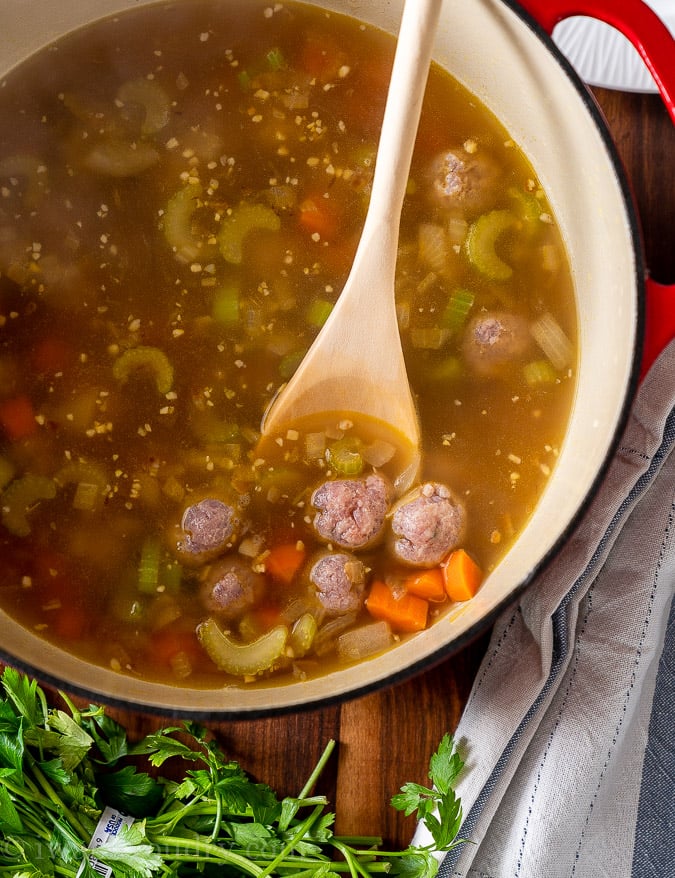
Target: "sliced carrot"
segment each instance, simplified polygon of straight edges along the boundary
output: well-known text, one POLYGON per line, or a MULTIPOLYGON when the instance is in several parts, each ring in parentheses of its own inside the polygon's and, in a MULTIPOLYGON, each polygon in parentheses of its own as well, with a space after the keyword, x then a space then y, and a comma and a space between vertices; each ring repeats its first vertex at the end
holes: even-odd
POLYGON ((446 594, 443 573, 439 566, 432 569, 417 571, 408 576, 405 581, 405 586, 408 592, 433 602, 441 602, 446 599, 446 594))
POLYGON ((476 593, 483 579, 483 571, 465 550, 459 549, 452 552, 442 566, 446 593, 451 600, 461 602, 471 599, 476 593))
POLYGON ((271 548, 264 560, 266 572, 274 579, 286 585, 291 583, 306 557, 306 550, 302 543, 297 542, 291 543, 281 543, 271 548))
POLYGON ((300 204, 299 213, 299 222, 302 228, 310 234, 318 234, 323 240, 330 240, 336 237, 340 225, 338 213, 331 202, 321 196, 307 198, 300 204))
POLYGON ((372 583, 369 594, 365 602, 367 609, 373 618, 382 621, 387 621, 395 631, 412 632, 423 630, 426 626, 429 606, 428 601, 411 593, 403 592, 400 596, 396 596, 385 582, 377 580, 372 583))
POLYGON ((8 438, 13 441, 17 441, 26 438, 34 433, 37 428, 33 406, 29 398, 24 395, 6 399, 0 403, 0 424, 8 438))

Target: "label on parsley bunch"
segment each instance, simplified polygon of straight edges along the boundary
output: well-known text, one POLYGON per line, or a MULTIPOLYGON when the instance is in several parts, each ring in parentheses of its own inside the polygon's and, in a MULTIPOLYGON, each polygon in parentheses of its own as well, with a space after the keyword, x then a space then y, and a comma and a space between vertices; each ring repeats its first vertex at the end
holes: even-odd
MULTIPOLYGON (((105 807, 102 813, 90 842, 90 849, 99 848, 111 838, 117 836, 122 826, 129 826, 133 824, 134 818, 117 809, 105 807)), ((101 875, 105 878, 113 878, 113 869, 98 860, 94 857, 90 857, 89 862, 91 867, 97 875, 101 875)), ((76 878, 80 878, 85 868, 84 860, 77 872, 76 878)))

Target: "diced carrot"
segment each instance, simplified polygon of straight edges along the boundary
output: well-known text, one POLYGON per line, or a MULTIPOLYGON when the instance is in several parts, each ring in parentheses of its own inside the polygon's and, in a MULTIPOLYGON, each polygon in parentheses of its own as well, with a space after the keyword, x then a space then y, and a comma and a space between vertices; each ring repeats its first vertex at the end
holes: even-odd
POLYGON ((270 630, 283 621, 281 617, 282 615, 281 608, 273 604, 265 603, 254 608, 251 612, 256 624, 260 629, 261 633, 270 630))
POLYGON ((79 640, 85 632, 88 620, 87 615, 83 608, 75 606, 63 607, 58 610, 51 626, 55 634, 69 641, 79 640))
POLYGON ((337 76, 339 70, 347 62, 347 57, 335 37, 325 31, 311 31, 306 34, 300 54, 299 65, 302 70, 324 82, 337 76))
POLYGON ((266 572, 274 579, 286 585, 291 583, 306 557, 306 550, 301 543, 295 542, 293 543, 282 543, 272 547, 264 559, 266 572))
POLYGON ((6 399, 0 403, 0 423, 9 440, 16 441, 26 438, 34 433, 37 428, 33 406, 29 398, 24 395, 6 399))
POLYGON ((53 374, 65 371, 71 366, 75 359, 75 352, 71 345, 64 340, 56 337, 45 337, 37 344, 32 353, 32 361, 35 371, 40 374, 53 374))
POLYGON ((299 222, 302 228, 310 234, 318 234, 323 240, 331 240, 336 236, 339 228, 339 217, 333 205, 328 199, 319 196, 306 198, 300 205, 299 212, 299 222))
POLYGON ((202 658, 203 653, 194 632, 180 628, 168 626, 153 633, 150 644, 150 656, 157 665, 164 665, 170 667, 178 655, 185 655, 193 665, 197 665, 202 658))
POLYGON ((48 548, 44 548, 35 554, 33 561, 33 569, 36 580, 40 583, 50 584, 56 582, 67 582, 71 575, 71 567, 70 562, 67 556, 55 550, 48 548))
POLYGON ((452 552, 442 566, 446 593, 451 600, 461 602, 467 601, 475 595, 483 579, 483 571, 465 550, 459 549, 452 552))
POLYGON ((420 571, 416 571, 407 577, 405 581, 405 586, 408 592, 433 602, 441 602, 446 599, 446 594, 444 582, 443 573, 439 566, 435 568, 420 571))
POLYGON ((413 632, 423 630, 426 626, 429 607, 428 601, 416 595, 404 591, 400 596, 396 596, 386 583, 376 579, 371 586, 370 591, 365 603, 368 611, 374 618, 380 621, 387 621, 395 631, 406 632, 413 632))

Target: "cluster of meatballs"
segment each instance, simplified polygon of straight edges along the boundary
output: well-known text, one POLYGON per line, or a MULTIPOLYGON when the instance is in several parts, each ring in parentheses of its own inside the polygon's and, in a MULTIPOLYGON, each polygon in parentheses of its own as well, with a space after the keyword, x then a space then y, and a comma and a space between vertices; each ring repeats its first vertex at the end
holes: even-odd
MULTIPOLYGON (((355 612, 362 606, 366 591, 368 551, 384 543, 394 566, 429 568, 439 565, 464 538, 466 508, 445 484, 428 481, 394 502, 390 482, 377 472, 363 476, 325 481, 315 489, 311 497, 313 534, 325 547, 314 556, 302 574, 311 596, 317 600, 328 617, 355 612)), ((259 600, 268 586, 264 573, 258 572, 244 557, 228 551, 235 546, 245 526, 236 507, 220 499, 205 498, 188 507, 173 534, 174 549, 184 564, 201 569, 200 599, 208 611, 231 623, 259 600)), ((457 149, 441 152, 428 167, 429 198, 437 208, 461 207, 471 216, 486 208, 499 175, 498 167, 488 154, 457 149)), ((461 349, 466 366, 484 377, 496 377, 504 366, 527 355, 533 342, 526 319, 505 311, 481 311, 467 323, 461 349)))
MULTIPOLYGON (((333 617, 358 611, 365 598, 368 550, 384 543, 394 564, 421 568, 437 566, 460 542, 465 531, 465 507, 445 485, 435 482, 424 483, 396 502, 392 502, 392 489, 388 480, 377 472, 360 477, 327 480, 313 491, 311 501, 314 514, 312 524, 314 535, 325 547, 314 554, 303 574, 310 596, 316 600, 327 617, 333 617)), ((235 546, 244 526, 241 515, 235 506, 220 499, 204 498, 186 508, 181 521, 172 532, 173 548, 183 564, 199 570, 201 601, 206 610, 227 622, 234 622, 261 598, 269 584, 264 574, 238 553, 228 551, 235 546)))

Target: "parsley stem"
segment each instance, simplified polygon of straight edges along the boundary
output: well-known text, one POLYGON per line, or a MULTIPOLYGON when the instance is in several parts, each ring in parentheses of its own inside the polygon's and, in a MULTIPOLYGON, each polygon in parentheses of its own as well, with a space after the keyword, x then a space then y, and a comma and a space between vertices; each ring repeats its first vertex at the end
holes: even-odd
POLYGON ((84 843, 88 844, 91 835, 58 795, 53 788, 39 767, 36 761, 32 755, 26 751, 25 756, 36 780, 50 801, 56 805, 59 811, 65 815, 84 843))
POLYGON ((31 791, 25 787, 19 787, 13 784, 8 777, 0 777, 0 784, 6 788, 12 795, 15 799, 22 799, 33 804, 44 807, 51 810, 58 811, 60 810, 59 806, 45 796, 33 785, 31 785, 35 791, 31 791))
POLYGON ((257 878, 264 874, 262 868, 246 857, 222 847, 208 842, 171 836, 160 835, 152 837, 152 841, 155 846, 179 851, 178 858, 181 858, 181 851, 189 856, 188 850, 213 858, 216 862, 226 862, 238 867, 243 871, 257 878))
POLYGON ((284 847, 279 853, 267 866, 261 873, 261 877, 271 874, 276 867, 295 847, 305 836, 309 834, 309 830, 314 822, 320 817, 323 812, 323 804, 316 806, 308 817, 300 823, 292 836, 284 847))
POLYGON ((322 754, 305 784, 302 789, 298 797, 299 799, 303 799, 307 797, 316 783, 333 751, 335 744, 335 740, 330 738, 322 754))
MULTIPOLYGON (((335 746, 335 739, 330 739, 313 770, 296 799, 288 797, 284 800, 284 807, 278 823, 279 831, 283 832, 287 830, 300 807, 304 804, 308 805, 311 803, 308 797, 319 778, 335 746)), ((328 804, 325 800, 323 804, 328 804)))
POLYGON ((216 841, 220 830, 223 813, 222 812, 222 797, 216 790, 216 812, 213 829, 211 835, 210 840, 212 843, 216 841))

